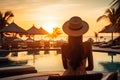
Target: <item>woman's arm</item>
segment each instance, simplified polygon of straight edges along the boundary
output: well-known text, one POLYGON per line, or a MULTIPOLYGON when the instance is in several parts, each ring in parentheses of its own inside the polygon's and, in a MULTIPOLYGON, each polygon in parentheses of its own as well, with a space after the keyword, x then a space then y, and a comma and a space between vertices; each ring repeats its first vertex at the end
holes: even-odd
POLYGON ((88 67, 86 67, 86 70, 93 70, 93 64, 94 66, 93 61, 93 56, 92 51, 92 47, 91 43, 89 43, 89 47, 88 60, 88 67))
POLYGON ((67 60, 65 56, 66 51, 65 48, 66 50, 65 45, 62 45, 61 49, 62 53, 62 61, 64 69, 67 69, 67 60))

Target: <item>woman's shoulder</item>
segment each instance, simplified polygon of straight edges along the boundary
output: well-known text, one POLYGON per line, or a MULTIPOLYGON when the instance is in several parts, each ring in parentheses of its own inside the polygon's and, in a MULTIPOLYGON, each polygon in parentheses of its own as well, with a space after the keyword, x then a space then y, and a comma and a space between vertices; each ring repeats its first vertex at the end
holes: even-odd
POLYGON ((83 41, 83 45, 91 46, 91 43, 89 41, 85 41, 84 43, 83 41))
POLYGON ((88 41, 85 41, 84 43, 83 41, 83 45, 86 49, 87 46, 87 50, 89 47, 91 49, 92 48, 92 44, 88 41))

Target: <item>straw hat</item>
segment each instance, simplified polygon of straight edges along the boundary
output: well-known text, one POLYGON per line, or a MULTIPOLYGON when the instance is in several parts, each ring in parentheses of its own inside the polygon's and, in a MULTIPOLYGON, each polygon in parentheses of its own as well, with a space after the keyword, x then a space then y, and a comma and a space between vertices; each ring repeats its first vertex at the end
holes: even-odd
POLYGON ((75 16, 73 17, 68 21, 65 22, 62 27, 63 31, 70 36, 77 36, 75 37, 80 36, 87 32, 89 28, 88 24, 79 17, 75 16))

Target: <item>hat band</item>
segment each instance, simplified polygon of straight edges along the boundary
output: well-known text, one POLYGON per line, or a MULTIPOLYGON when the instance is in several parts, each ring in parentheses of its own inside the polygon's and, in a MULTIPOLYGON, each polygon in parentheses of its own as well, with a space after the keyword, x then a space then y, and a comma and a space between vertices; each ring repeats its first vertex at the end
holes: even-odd
POLYGON ((69 26, 70 29, 73 30, 79 30, 83 28, 83 26, 82 26, 78 28, 73 28, 69 26))

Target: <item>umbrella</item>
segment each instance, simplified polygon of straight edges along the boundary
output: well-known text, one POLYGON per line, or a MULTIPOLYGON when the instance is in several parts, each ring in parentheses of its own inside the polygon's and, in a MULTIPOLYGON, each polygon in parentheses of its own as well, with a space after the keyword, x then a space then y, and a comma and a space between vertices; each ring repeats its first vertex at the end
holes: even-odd
POLYGON ((42 28, 39 29, 37 28, 33 25, 30 29, 27 30, 27 33, 33 35, 44 35, 48 33, 47 31, 46 31, 42 28))
POLYGON ((28 34, 36 35, 41 34, 39 30, 40 29, 37 29, 34 25, 29 29, 27 31, 28 34))
POLYGON ((111 33, 115 32, 115 28, 110 25, 108 25, 104 27, 99 33, 111 33))
POLYGON ((101 31, 98 32, 101 33, 112 33, 111 35, 112 41, 113 39, 113 33, 115 32, 115 28, 111 25, 109 25, 105 26, 101 31))
MULTIPOLYGON (((39 30, 41 34, 42 35, 45 35, 49 33, 41 27, 40 26, 39 30)), ((42 36, 41 35, 41 37, 42 40, 42 36)))
MULTIPOLYGON (((28 34, 37 35, 44 35, 48 33, 48 32, 43 29, 44 28, 37 29, 34 25, 29 29, 27 31, 28 34)), ((33 36, 33 41, 30 37, 29 35, 29 39, 28 37, 27 41, 32 42, 34 42, 34 37, 33 36)), ((35 60, 35 55, 33 60, 34 62, 35 60)), ((34 45, 36 43, 32 44, 34 45)), ((38 43, 38 45, 39 45, 39 44, 38 43)))
POLYGON ((0 32, 4 32, 17 33, 26 33, 26 31, 13 22, 14 23, 9 24, 8 26, 3 28, 3 29, 0 30, 0 32))
POLYGON ((39 30, 42 35, 48 34, 48 32, 41 27, 40 26, 39 30))

